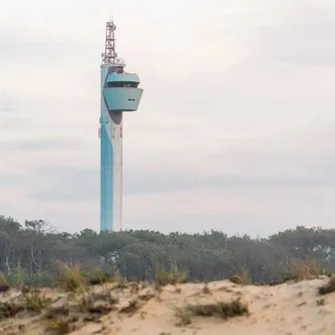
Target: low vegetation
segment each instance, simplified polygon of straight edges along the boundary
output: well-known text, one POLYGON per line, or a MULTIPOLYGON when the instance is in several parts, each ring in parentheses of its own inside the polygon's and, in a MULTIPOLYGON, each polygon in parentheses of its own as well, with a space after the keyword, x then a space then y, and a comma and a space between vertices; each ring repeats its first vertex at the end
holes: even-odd
MULTIPOLYGON (((16 317, 21 313, 27 313, 43 319, 54 333, 64 334, 81 326, 84 321, 98 322, 101 316, 114 311, 121 317, 131 315, 139 311, 144 318, 145 313, 140 309, 152 298, 164 300, 164 291, 171 289, 164 286, 173 285, 174 294, 184 295, 184 288, 180 285, 186 281, 204 283, 198 292, 201 297, 208 300, 216 298, 214 286, 207 284, 211 281, 226 279, 235 284, 225 288, 226 294, 239 287, 235 285, 275 285, 290 281, 310 280, 321 275, 330 277, 329 282, 317 290, 321 296, 335 291, 335 279, 334 275, 335 263, 335 229, 327 229, 299 227, 272 235, 267 238, 255 239, 248 236, 230 236, 217 231, 201 234, 186 234, 172 233, 168 235, 150 231, 103 232, 99 233, 88 229, 76 234, 54 232, 44 220, 26 221, 23 225, 10 218, 0 216, 0 296, 9 296, 12 292, 21 293, 12 299, 0 300, 0 320, 16 317), (67 300, 59 305, 49 299, 44 288, 55 287, 67 300), (121 301, 118 297, 123 294, 127 296, 129 301, 121 301)), ((194 317, 216 317, 224 319, 248 314, 248 307, 239 299, 230 301, 218 301, 210 303, 189 304, 175 309, 179 325, 189 325, 194 317)), ((321 297, 315 301, 318 306, 325 304, 325 300, 321 297)))
POLYGON ((25 309, 28 311, 35 312, 39 312, 51 302, 51 298, 46 298, 45 294, 42 294, 38 292, 34 292, 34 293, 24 295, 24 301, 25 309))
POLYGON ((228 302, 221 301, 216 303, 210 304, 190 305, 186 307, 191 313, 193 315, 198 316, 215 317, 219 317, 225 319, 231 317, 240 316, 248 314, 248 307, 239 300, 232 300, 234 301, 228 302))
POLYGON ((87 280, 89 285, 99 285, 112 281, 112 279, 110 275, 109 274, 104 272, 99 269, 96 270, 89 274, 88 280, 87 280))
POLYGON ((252 282, 249 271, 244 269, 245 270, 242 270, 240 274, 234 275, 229 278, 230 281, 235 284, 244 285, 248 285, 252 283, 252 282))
POLYGON ((56 334, 61 335, 70 333, 70 331, 74 330, 74 326, 71 326, 71 324, 67 318, 62 317, 58 317, 54 319, 49 321, 48 324, 48 330, 51 330, 55 332, 56 334))
POLYGON ((1 302, 0 305, 0 320, 16 316, 17 313, 24 310, 24 306, 19 304, 12 301, 8 301, 10 302, 1 302))
POLYGON ((311 259, 303 260, 295 259, 291 261, 290 262, 289 275, 291 279, 298 280, 307 280, 315 278, 322 274, 322 270, 318 263, 315 260, 311 259))
POLYGON ((168 270, 162 267, 158 266, 155 271, 155 281, 156 287, 158 287, 165 286, 169 284, 174 285, 185 282, 185 281, 187 277, 187 271, 183 270, 181 270, 175 265, 168 269, 168 270))
POLYGON ((230 278, 235 284, 244 285, 252 283, 275 285, 288 280, 314 277, 320 273, 331 276, 335 268, 335 229, 309 228, 301 226, 272 235, 267 238, 252 238, 246 235, 240 236, 229 236, 223 232, 213 231, 202 234, 181 234, 177 233, 165 234, 149 231, 102 232, 98 234, 94 230, 87 229, 75 234, 54 232, 44 220, 27 221, 21 224, 10 218, 0 216, 0 250, 0 271, 3 275, 0 279, 0 292, 8 289, 8 285, 20 289, 24 286, 50 287, 56 284, 69 291, 77 290, 83 284, 98 285, 112 281, 118 281, 120 288, 124 287, 124 279, 136 278, 131 281, 155 281, 159 287, 169 284, 177 284, 184 281, 197 282, 211 281, 223 278, 230 278), (74 267, 76 263, 77 271, 68 273, 68 266, 74 267), (62 272, 55 260, 62 260, 62 272), (62 278, 55 283, 55 279, 61 272, 62 278), (73 276, 71 281, 69 275, 73 276))
POLYGON ((193 316, 210 317, 216 317, 226 319, 238 316, 248 315, 249 311, 247 305, 243 303, 238 299, 236 299, 228 302, 224 301, 219 301, 214 303, 192 304, 187 305, 181 308, 177 308, 176 315, 179 321, 177 325, 182 325, 184 326, 190 324, 193 316))
POLYGON ((320 295, 323 295, 331 293, 335 291, 335 277, 332 277, 328 282, 328 283, 320 287, 318 291, 320 295))
MULTIPOLYGON (((39 318, 44 325, 46 333, 59 334, 67 334, 75 330, 79 330, 88 322, 101 323, 101 317, 114 311, 119 318, 130 317, 137 312, 142 320, 147 317, 147 313, 142 307, 147 304, 149 300, 155 297, 163 301, 160 294, 167 290, 171 294, 179 293, 186 288, 181 285, 176 285, 185 281, 186 271, 181 271, 176 267, 172 267, 168 270, 161 268, 157 268, 155 280, 151 284, 128 280, 119 273, 108 275, 99 270, 86 274, 80 268, 78 264, 70 265, 63 263, 58 263, 58 269, 59 277, 55 279, 59 287, 55 289, 61 296, 53 301, 48 296, 48 290, 25 286, 18 292, 17 287, 13 290, 15 294, 8 301, 0 302, 0 322, 9 318, 31 315, 39 318), (163 288, 167 285, 175 285, 175 291, 171 288, 163 288), (120 301, 119 296, 124 297, 120 301)), ((185 327, 191 324, 198 318, 218 318, 224 320, 237 317, 249 316, 249 307, 243 300, 243 296, 236 297, 234 293, 240 293, 238 285, 249 285, 251 281, 249 272, 241 270, 237 275, 233 276, 228 280, 236 285, 226 284, 225 289, 212 283, 205 282, 198 286, 198 292, 189 296, 192 300, 184 300, 184 305, 177 307, 172 304, 176 319, 175 325, 185 327), (220 299, 220 294, 226 295, 228 293, 231 299, 220 299), (192 299, 201 299, 196 301, 192 299)), ((312 279, 319 276, 322 272, 315 263, 308 261, 291 262, 295 265, 291 267, 292 273, 286 273, 291 279, 298 280, 312 279)), ((326 294, 335 291, 335 277, 331 277, 327 283, 318 289, 320 295, 326 294)), ((321 297, 315 301, 316 306, 322 306, 326 304, 325 299, 321 297)), ((303 301, 296 306, 303 306, 307 301, 303 301)), ((3 284, 6 279, 3 275, 3 284)), ((302 292, 296 296, 302 296, 302 292)), ((8 293, 2 293, 5 297, 8 293)))
POLYGON ((69 291, 74 291, 81 287, 83 287, 84 284, 84 280, 83 275, 80 270, 80 268, 78 264, 73 265, 75 266, 70 266, 64 263, 60 262, 58 262, 59 270, 59 276, 57 281, 58 285, 69 291))

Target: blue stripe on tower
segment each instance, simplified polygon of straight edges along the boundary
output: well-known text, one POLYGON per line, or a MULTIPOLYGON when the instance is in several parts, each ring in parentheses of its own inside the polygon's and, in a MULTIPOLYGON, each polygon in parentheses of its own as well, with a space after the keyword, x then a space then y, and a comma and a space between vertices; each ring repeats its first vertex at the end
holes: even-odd
POLYGON ((113 147, 108 135, 106 128, 106 124, 104 118, 101 118, 101 181, 100 179, 101 185, 100 189, 101 191, 101 203, 100 214, 101 230, 113 230, 113 147))

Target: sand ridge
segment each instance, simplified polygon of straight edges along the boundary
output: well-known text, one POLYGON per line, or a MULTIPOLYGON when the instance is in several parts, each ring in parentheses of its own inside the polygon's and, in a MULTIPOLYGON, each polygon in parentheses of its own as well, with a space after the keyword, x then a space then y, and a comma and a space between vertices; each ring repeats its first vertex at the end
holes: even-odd
MULTIPOLYGON (((96 287, 88 294, 96 296, 97 302, 102 297, 101 301, 97 303, 98 308, 110 302, 103 301, 105 292, 110 292, 115 299, 111 310, 91 317, 87 317, 87 312, 76 312, 77 320, 73 321, 77 329, 67 332, 74 335, 109 334, 127 335, 131 334, 144 335, 177 335, 181 334, 204 335, 215 335, 228 334, 232 335, 259 334, 283 334, 287 335, 314 334, 333 334, 335 327, 335 292, 322 296, 318 295, 318 288, 328 282, 328 278, 323 277, 318 279, 295 282, 289 282, 276 286, 237 285, 227 281, 217 281, 206 284, 207 291, 204 283, 188 283, 163 287, 158 291, 151 285, 128 283, 123 288, 117 288, 114 283, 96 287), (225 320, 215 317, 192 316, 190 325, 178 325, 179 318, 177 309, 189 305, 206 304, 221 301, 231 301, 237 299, 248 305, 249 315, 235 317, 225 320), (81 320, 81 314, 86 314, 85 318, 81 320)), ((14 317, 3 319, 0 323, 0 335, 19 334, 23 335, 58 334, 54 331, 49 331, 49 323, 42 310, 41 314, 21 312, 14 317)), ((74 306, 82 300, 82 295, 87 293, 67 293, 54 289, 44 289, 42 293, 53 302, 48 308, 66 305, 74 306)), ((18 299, 22 293, 16 290, 0 294, 0 302, 18 299)))

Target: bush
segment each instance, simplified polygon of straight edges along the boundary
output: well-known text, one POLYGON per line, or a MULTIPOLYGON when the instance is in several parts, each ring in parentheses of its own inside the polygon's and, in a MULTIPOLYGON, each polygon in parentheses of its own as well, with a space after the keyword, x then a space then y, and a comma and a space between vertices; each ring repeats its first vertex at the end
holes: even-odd
POLYGON ((155 282, 157 287, 164 286, 165 286, 169 284, 174 285, 184 282, 187 277, 187 272, 182 270, 179 270, 177 266, 173 266, 170 270, 166 270, 165 268, 161 267, 157 267, 155 273, 155 282))
POLYGON ((229 279, 232 283, 242 285, 246 285, 251 284, 252 281, 251 280, 250 275, 248 270, 242 270, 240 274, 236 275, 233 276, 229 278, 229 279))
POLYGON ((84 281, 82 273, 80 271, 79 265, 75 265, 72 267, 69 266, 64 263, 59 263, 59 267, 60 273, 58 279, 58 284, 63 287, 67 290, 70 291, 74 291, 84 285, 84 281))
POLYGON ((212 317, 218 317, 224 319, 226 319, 238 316, 248 315, 249 313, 247 305, 242 303, 238 298, 230 302, 220 301, 215 303, 203 304, 191 304, 186 306, 182 308, 177 308, 175 315, 178 317, 179 321, 176 325, 183 326, 190 324, 192 321, 191 316, 212 317))
POLYGON ((34 293, 25 295, 25 308, 29 311, 35 312, 39 312, 46 306, 51 302, 51 300, 46 298, 45 295, 41 295, 40 293, 36 292, 34 293))
POLYGON ((230 302, 220 301, 216 303, 208 304, 188 305, 186 308, 190 313, 190 314, 195 316, 214 317, 219 317, 224 319, 232 317, 245 315, 248 314, 248 307, 239 300, 236 299, 230 302))
POLYGON ((321 268, 315 260, 299 260, 295 259, 290 262, 290 268, 289 266, 290 273, 290 277, 295 280, 307 280, 312 279, 320 275, 322 272, 321 268))

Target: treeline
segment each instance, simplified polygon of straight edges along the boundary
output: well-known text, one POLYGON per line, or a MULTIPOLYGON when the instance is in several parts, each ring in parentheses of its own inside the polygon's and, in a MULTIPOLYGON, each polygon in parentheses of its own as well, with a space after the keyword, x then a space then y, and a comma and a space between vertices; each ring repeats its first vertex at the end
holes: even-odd
POLYGON ((0 216, 0 271, 9 278, 17 276, 18 273, 23 274, 26 281, 31 284, 48 284, 57 271, 57 261, 62 261, 69 265, 79 264, 84 271, 92 271, 98 268, 110 274, 117 272, 128 278, 135 277, 141 280, 153 280, 157 267, 168 269, 174 266, 187 271, 189 281, 211 281, 226 278, 247 270, 253 282, 266 283, 279 280, 289 272, 292 260, 315 260, 322 268, 332 271, 335 267, 335 229, 309 228, 301 226, 272 235, 267 238, 254 239, 248 236, 229 236, 222 232, 216 231, 200 234, 169 233, 165 234, 153 231, 104 232, 98 233, 88 228, 76 234, 60 233, 52 230, 44 220, 26 221, 23 225, 10 218, 0 216))

